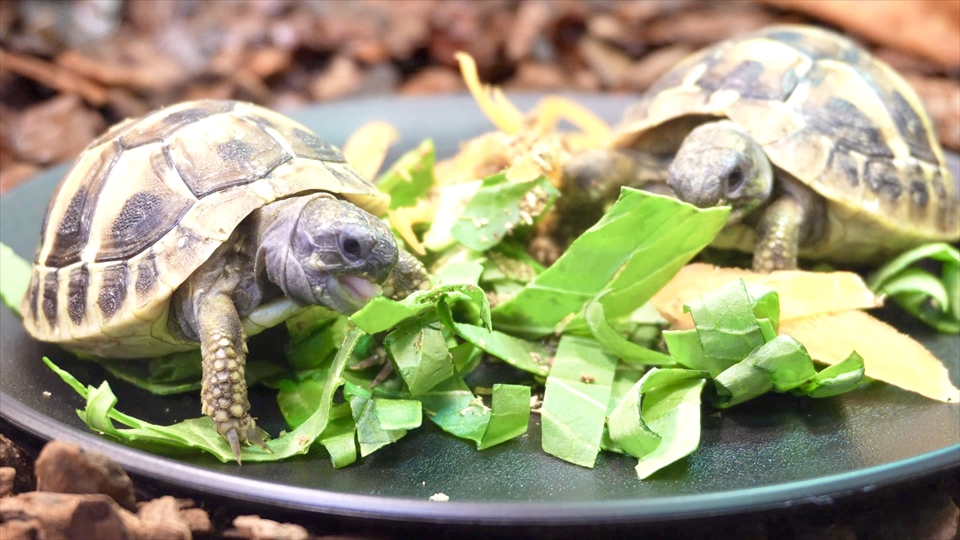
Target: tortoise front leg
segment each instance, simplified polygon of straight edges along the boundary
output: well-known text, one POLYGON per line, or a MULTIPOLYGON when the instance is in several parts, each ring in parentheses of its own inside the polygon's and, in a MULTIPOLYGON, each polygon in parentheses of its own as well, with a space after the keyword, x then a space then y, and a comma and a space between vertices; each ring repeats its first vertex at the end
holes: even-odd
POLYGON ((237 461, 241 463, 240 444, 255 444, 269 450, 264 441, 265 432, 257 428, 254 420, 249 413, 250 406, 245 378, 245 361, 248 350, 239 315, 233 302, 227 295, 214 293, 198 300, 196 313, 202 354, 202 387, 201 392, 202 412, 212 418, 217 432, 228 441, 237 461))
POLYGON ((788 270, 797 268, 797 258, 801 237, 801 230, 805 217, 805 208, 797 199, 789 195, 783 195, 777 199, 764 211, 757 228, 757 238, 754 250, 753 271, 767 273, 777 270, 788 270))

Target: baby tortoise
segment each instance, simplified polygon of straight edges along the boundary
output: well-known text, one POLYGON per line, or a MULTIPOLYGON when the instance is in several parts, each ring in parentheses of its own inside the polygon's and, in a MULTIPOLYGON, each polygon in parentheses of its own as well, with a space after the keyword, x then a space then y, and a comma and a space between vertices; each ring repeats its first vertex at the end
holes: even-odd
POLYGON ((389 198, 347 164, 339 150, 288 118, 261 107, 242 102, 207 100, 179 104, 115 126, 88 147, 54 192, 44 221, 31 284, 21 306, 26 330, 38 340, 54 342, 76 352, 111 358, 143 358, 200 348, 202 359, 202 410, 228 442, 239 463, 241 443, 265 446, 264 435, 250 414, 245 377, 246 338, 301 311, 304 306, 320 305, 349 315, 382 291, 380 285, 390 277, 395 288, 420 286, 425 270, 410 254, 400 253, 390 229, 377 217, 389 207, 389 198))
POLYGON ((893 69, 849 40, 833 32, 809 26, 780 25, 723 42, 693 54, 662 77, 626 115, 608 147, 574 157, 564 170, 574 205, 595 206, 618 192, 621 185, 667 187, 679 198, 700 207, 731 205, 728 225, 713 245, 753 252, 753 267, 758 271, 796 268, 797 256, 846 263, 875 262, 925 242, 960 239, 958 192, 931 123, 916 93, 893 69))

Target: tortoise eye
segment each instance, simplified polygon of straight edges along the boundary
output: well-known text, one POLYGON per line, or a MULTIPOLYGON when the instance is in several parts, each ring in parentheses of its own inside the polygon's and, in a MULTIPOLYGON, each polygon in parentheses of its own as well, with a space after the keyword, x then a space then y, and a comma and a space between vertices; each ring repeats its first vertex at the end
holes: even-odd
POLYGON ((746 182, 746 177, 740 167, 735 167, 727 176, 724 183, 724 190, 727 195, 733 194, 739 191, 743 187, 746 182))
POLYGON ((351 259, 356 260, 360 259, 363 256, 361 243, 357 239, 347 236, 343 236, 340 241, 342 253, 351 259))

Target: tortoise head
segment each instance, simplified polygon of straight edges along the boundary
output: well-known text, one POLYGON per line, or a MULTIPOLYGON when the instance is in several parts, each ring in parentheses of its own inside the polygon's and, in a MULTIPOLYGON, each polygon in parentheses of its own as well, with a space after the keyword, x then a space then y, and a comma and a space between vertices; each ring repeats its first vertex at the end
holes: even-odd
POLYGON ((678 198, 701 208, 728 205, 733 207, 727 222, 732 224, 740 221, 748 214, 762 205, 772 195, 773 177, 771 166, 762 149, 745 131, 731 121, 716 121, 694 128, 684 140, 669 169, 668 181, 678 198))
POLYGON ((258 251, 258 266, 263 265, 270 280, 281 288, 287 296, 300 305, 319 305, 347 314, 355 312, 381 292, 380 285, 388 277, 398 261, 398 247, 390 230, 382 221, 351 203, 328 196, 310 196, 284 207, 264 232, 258 251))

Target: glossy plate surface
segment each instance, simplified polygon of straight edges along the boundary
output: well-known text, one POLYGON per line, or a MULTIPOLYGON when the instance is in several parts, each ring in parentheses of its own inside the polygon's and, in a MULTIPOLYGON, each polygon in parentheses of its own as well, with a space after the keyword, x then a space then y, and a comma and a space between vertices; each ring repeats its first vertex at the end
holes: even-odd
MULTIPOLYGON (((324 451, 280 463, 248 464, 240 467, 195 454, 169 459, 125 447, 90 433, 74 412, 84 402, 39 361, 46 354, 85 383, 97 385, 106 377, 103 369, 29 340, 16 317, 0 306, 0 416, 39 437, 69 440, 108 454, 131 472, 182 487, 269 505, 317 512, 405 520, 504 523, 582 523, 604 521, 654 521, 739 512, 818 501, 960 466, 960 406, 937 402, 879 383, 836 398, 817 400, 769 395, 721 414, 705 408, 701 447, 695 454, 642 482, 636 479, 633 458, 602 453, 593 471, 563 462, 541 452, 539 418, 534 414, 527 436, 480 453, 470 444, 447 435, 429 423, 347 469, 333 470, 324 451), (451 498, 446 504, 428 502, 428 497, 441 491, 451 498)), ((468 95, 417 99, 374 99, 328 104, 294 112, 292 116, 338 146, 362 123, 374 119, 392 122, 403 136, 387 163, 426 137, 434 138, 441 156, 453 155, 461 141, 493 129, 468 95)), ((48 197, 66 168, 61 165, 42 174, 0 197, 0 238, 27 259, 32 258, 48 197)), ((110 380, 123 412, 158 423, 170 423, 199 415, 199 399, 193 394, 158 397, 119 381, 110 380)), ((960 381, 960 337, 939 335, 888 310, 887 319, 922 341, 948 365, 955 385, 960 381)), ((251 399, 260 424, 274 436, 285 427, 270 390, 256 386, 251 399)), ((576 99, 614 123, 632 98, 577 95, 576 99)), ((281 353, 267 337, 251 345, 260 357, 281 353)), ((524 379, 516 373, 488 371, 477 376, 506 381, 524 379)), ((511 97, 522 110, 529 110, 537 101, 536 95, 511 97)), ((950 156, 955 176, 960 177, 956 156, 950 156)))

